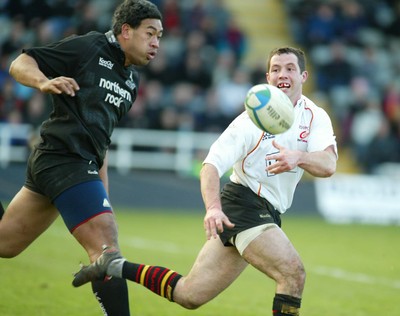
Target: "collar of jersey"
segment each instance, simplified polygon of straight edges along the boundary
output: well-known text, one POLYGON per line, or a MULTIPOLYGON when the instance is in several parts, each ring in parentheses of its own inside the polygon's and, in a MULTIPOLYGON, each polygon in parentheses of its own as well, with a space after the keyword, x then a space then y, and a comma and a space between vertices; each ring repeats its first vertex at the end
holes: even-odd
POLYGON ((123 51, 112 30, 109 30, 109 31, 105 33, 107 39, 111 46, 112 46, 118 49, 118 56, 123 66, 125 62, 125 55, 123 51))

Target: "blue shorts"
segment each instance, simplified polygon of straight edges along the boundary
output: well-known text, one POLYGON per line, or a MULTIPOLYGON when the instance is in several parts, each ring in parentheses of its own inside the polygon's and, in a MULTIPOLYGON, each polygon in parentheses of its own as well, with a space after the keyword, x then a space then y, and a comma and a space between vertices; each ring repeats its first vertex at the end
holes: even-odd
POLYGON ((84 182, 71 187, 60 194, 52 201, 59 211, 66 225, 71 233, 78 227, 92 218, 103 213, 113 213, 112 208, 107 194, 103 184, 99 179, 94 181, 84 182))

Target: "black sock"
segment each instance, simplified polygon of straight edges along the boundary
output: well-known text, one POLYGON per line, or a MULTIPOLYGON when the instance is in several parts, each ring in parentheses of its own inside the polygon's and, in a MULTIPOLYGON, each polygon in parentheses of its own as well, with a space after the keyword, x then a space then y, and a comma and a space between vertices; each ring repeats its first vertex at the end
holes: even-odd
POLYGON ((173 302, 173 292, 178 280, 183 276, 167 268, 156 266, 152 266, 141 264, 137 264, 125 261, 123 267, 122 273, 122 277, 130 280, 140 284, 147 288, 151 291, 173 302))
POLYGON ((275 294, 275 296, 273 302, 273 316, 283 316, 287 315, 294 316, 299 316, 299 312, 301 304, 301 298, 294 297, 289 295, 279 294, 275 294))
POLYGON ((126 280, 117 278, 112 278, 107 281, 96 281, 92 282, 92 289, 95 296, 99 303, 104 315, 107 316, 130 316, 128 291, 127 284, 126 280))
POLYGON ((5 212, 3 206, 1 202, 0 203, 0 220, 1 220, 5 212))

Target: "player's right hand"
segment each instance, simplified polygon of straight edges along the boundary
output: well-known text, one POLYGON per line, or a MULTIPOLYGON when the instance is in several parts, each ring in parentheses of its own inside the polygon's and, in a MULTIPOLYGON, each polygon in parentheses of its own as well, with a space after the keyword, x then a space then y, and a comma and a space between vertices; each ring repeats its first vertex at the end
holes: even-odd
POLYGON ((212 236, 215 240, 217 238, 218 234, 218 233, 222 233, 224 229, 224 226, 229 228, 233 228, 235 226, 228 218, 221 209, 215 208, 211 209, 208 209, 205 216, 204 221, 204 227, 206 234, 207 239, 210 240, 212 236))
POLYGON ((75 97, 75 92, 79 90, 80 88, 76 81, 73 78, 61 76, 49 80, 43 83, 40 87, 40 91, 45 92, 43 93, 57 94, 61 94, 63 93, 73 97, 74 95, 75 97))

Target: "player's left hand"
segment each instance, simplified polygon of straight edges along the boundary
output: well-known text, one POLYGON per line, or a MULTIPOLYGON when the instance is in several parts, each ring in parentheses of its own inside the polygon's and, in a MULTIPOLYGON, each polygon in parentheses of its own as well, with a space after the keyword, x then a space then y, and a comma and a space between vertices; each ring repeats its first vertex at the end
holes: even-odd
POLYGON ((296 167, 298 163, 300 157, 301 151, 296 151, 290 150, 280 145, 274 140, 272 142, 273 146, 279 150, 279 152, 275 154, 269 155, 266 158, 266 160, 274 162, 271 165, 267 164, 268 166, 266 169, 269 173, 278 174, 289 171, 296 167))

